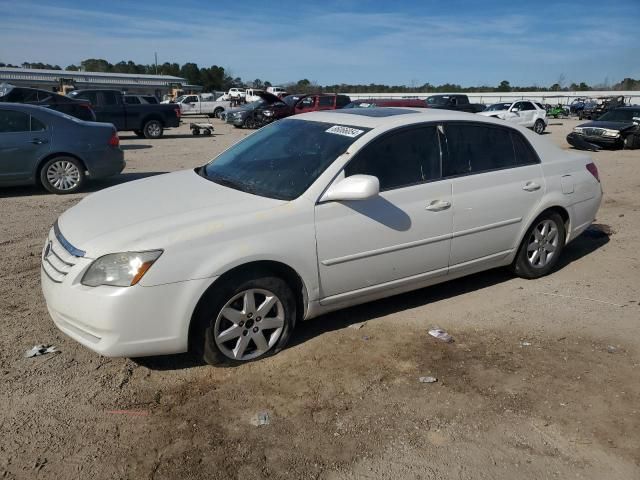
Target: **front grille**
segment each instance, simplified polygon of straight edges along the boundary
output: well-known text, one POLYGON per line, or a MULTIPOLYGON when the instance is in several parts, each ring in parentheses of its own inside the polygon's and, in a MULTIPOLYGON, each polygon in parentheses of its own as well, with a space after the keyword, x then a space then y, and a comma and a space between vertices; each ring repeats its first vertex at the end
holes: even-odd
POLYGON ((51 280, 57 283, 61 283, 69 272, 77 262, 77 258, 81 256, 77 253, 84 253, 74 248, 62 235, 57 228, 57 225, 50 230, 48 238, 42 254, 42 266, 44 271, 51 280))
POLYGON ((584 128, 584 134, 588 136, 602 136, 604 132, 604 129, 600 128, 592 128, 588 127, 590 128, 584 128))

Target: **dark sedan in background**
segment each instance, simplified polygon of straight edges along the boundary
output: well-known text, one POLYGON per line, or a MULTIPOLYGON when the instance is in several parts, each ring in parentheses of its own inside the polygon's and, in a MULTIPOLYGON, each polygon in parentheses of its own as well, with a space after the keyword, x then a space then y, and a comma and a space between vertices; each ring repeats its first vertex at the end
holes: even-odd
POLYGON ((120 173, 125 166, 124 155, 119 146, 119 138, 113 125, 108 123, 86 122, 62 113, 39 106, 11 103, 0 103, 0 186, 37 184, 44 186, 48 191, 58 194, 76 193, 81 188, 87 177, 93 179, 108 177, 120 173))
POLYGON ((640 106, 630 106, 617 108, 609 111, 601 116, 596 120, 576 126, 567 137, 567 142, 576 148, 586 150, 596 150, 602 147, 634 149, 640 148, 640 106))
POLYGON ((44 90, 22 87, 18 87, 8 84, 2 84, 0 87, 0 102, 20 103, 37 105, 61 112, 86 121, 96 121, 96 116, 89 101, 85 100, 78 100, 44 90))

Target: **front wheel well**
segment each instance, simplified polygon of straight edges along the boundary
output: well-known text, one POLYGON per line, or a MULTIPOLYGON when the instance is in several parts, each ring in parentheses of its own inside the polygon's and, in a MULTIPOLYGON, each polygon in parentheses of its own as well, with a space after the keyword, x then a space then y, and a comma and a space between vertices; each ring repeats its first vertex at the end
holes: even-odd
POLYGON ((308 294, 304 283, 298 273, 291 267, 281 262, 264 260, 266 261, 256 261, 240 265, 231 269, 224 273, 213 282, 201 296, 192 314, 190 323, 189 336, 190 340, 193 332, 194 319, 213 289, 226 282, 233 281, 234 278, 249 276, 276 276, 285 281, 295 296, 296 301, 297 321, 302 320, 306 313, 308 301, 308 294))
POLYGON ((42 169, 46 162, 54 158, 59 157, 70 157, 80 162, 85 172, 89 171, 88 170, 85 162, 79 157, 77 155, 65 152, 55 152, 57 153, 52 153, 40 160, 35 171, 35 182, 37 185, 41 185, 40 177, 40 173, 42 169))

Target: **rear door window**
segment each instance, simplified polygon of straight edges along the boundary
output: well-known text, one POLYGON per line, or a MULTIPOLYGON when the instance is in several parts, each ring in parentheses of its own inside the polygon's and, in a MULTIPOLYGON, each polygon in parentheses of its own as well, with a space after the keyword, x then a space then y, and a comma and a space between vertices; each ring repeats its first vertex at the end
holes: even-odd
POLYGON ((520 133, 514 130, 511 133, 513 143, 516 165, 528 165, 540 163, 539 157, 535 151, 520 133))
POLYGON ((125 103, 130 104, 139 104, 141 103, 138 97, 124 97, 125 101, 125 103))
POLYGON ((42 131, 46 130, 46 125, 36 118, 32 116, 30 118, 30 130, 33 131, 42 131))
POLYGON ((101 103, 105 105, 117 105, 118 103, 117 95, 115 92, 109 91, 102 91, 104 92, 100 92, 101 98, 102 96, 102 101, 101 103))
POLYGON ((440 150, 436 126, 422 126, 389 133, 365 146, 345 168, 345 176, 360 174, 371 175, 377 177, 380 183, 380 190, 384 191, 435 180, 440 179, 440 150))
POLYGON ((323 96, 319 97, 319 107, 330 107, 334 106, 334 98, 336 97, 328 96, 323 96))
POLYGON ((27 114, 22 112, 10 110, 0 110, 0 133, 5 133, 30 132, 30 116, 27 114))
POLYGON ((464 175, 517 166, 510 130, 505 128, 475 124, 464 124, 445 124, 445 130, 448 155, 443 165, 443 176, 448 177, 464 175))

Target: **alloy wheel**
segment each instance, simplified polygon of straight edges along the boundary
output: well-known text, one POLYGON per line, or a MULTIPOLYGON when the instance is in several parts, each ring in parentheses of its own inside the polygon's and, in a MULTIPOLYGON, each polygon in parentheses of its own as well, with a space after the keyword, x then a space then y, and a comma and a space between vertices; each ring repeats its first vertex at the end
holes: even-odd
POLYGON ((284 329, 285 321, 285 311, 282 301, 272 292, 262 289, 253 288, 242 291, 231 298, 220 311, 215 322, 213 334, 215 342, 221 352, 227 357, 233 360, 240 361, 252 360, 265 354, 278 342, 284 329))
POLYGON ((549 219, 545 219, 540 222, 533 230, 529 239, 527 250, 527 258, 530 265, 535 268, 543 268, 550 262, 555 255, 559 245, 559 237, 558 227, 554 221, 549 219))
POLYGON ((69 191, 77 188, 81 180, 81 172, 75 164, 67 160, 60 160, 53 163, 47 168, 46 175, 47 180, 52 187, 62 191, 69 191))

